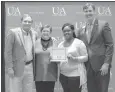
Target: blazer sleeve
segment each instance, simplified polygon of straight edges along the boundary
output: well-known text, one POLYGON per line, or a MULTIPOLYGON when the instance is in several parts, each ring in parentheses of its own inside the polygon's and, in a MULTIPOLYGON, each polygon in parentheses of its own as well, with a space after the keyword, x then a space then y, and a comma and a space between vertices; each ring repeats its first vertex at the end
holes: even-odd
POLYGON ((113 52, 114 51, 113 42, 111 31, 111 30, 108 23, 106 22, 103 27, 102 31, 104 40, 105 48, 106 46, 105 58, 104 62, 110 64, 111 64, 112 60, 113 52))
POLYGON ((37 43, 39 38, 38 35, 39 34, 35 31, 34 30, 35 34, 35 44, 33 56, 33 68, 34 80, 35 78, 35 72, 36 74, 35 67, 36 69, 35 64, 35 58, 36 60, 35 53, 35 49, 37 45, 38 47, 37 43))
POLYGON ((5 48, 5 53, 4 51, 5 57, 5 67, 8 68, 12 68, 13 66, 12 53, 14 41, 14 34, 11 29, 10 31, 9 29, 7 36, 6 35, 5 48))
POLYGON ((36 41, 39 37, 37 32, 34 34, 36 35, 36 39, 35 39, 36 41))

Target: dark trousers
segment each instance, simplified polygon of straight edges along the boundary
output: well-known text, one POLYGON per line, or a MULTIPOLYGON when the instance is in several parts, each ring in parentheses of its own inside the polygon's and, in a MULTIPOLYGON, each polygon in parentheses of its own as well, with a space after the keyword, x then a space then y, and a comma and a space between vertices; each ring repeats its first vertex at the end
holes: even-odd
POLYGON ((80 77, 79 76, 77 77, 67 77, 61 74, 60 75, 60 80, 62 87, 64 91, 65 92, 81 92, 80 81, 80 77))
POLYGON ((55 81, 36 81, 35 84, 36 88, 36 92, 54 92, 55 81))
POLYGON ((108 74, 103 76, 102 76, 100 71, 94 71, 92 68, 90 63, 88 61, 87 70, 87 82, 88 92, 108 92, 108 88, 110 77, 110 68, 108 74))

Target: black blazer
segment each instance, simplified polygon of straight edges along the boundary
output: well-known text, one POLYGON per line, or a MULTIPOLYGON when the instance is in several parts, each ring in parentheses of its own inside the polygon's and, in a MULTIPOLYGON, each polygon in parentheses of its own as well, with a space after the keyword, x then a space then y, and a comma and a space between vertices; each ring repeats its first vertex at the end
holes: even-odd
POLYGON ((90 63, 92 67, 95 71, 98 71, 104 63, 107 63, 111 65, 112 58, 113 54, 113 41, 111 33, 111 30, 108 23, 107 22, 96 19, 95 18, 94 27, 93 25, 91 36, 89 44, 86 36, 86 26, 80 29, 78 33, 79 34, 78 37, 80 39, 86 44, 87 49, 89 57, 88 60, 90 63))

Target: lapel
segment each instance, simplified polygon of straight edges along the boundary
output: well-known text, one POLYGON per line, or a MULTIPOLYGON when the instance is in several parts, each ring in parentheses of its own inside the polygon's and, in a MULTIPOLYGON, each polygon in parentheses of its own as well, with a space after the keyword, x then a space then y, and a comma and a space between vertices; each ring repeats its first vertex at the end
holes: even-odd
MULTIPOLYGON (((24 39, 21 28, 19 28, 18 33, 18 35, 22 44, 22 46, 24 47, 24 51, 25 50, 24 39)), ((25 52, 26 52, 27 51, 25 51, 25 52)))
POLYGON ((98 19, 95 19, 95 20, 92 30, 90 41, 89 43, 91 43, 95 41, 98 35, 98 19))
POLYGON ((32 44, 32 50, 33 56, 35 53, 34 54, 35 45, 35 36, 31 28, 30 33, 32 44))
POLYGON ((85 38, 85 43, 88 44, 88 41, 86 31, 86 27, 85 25, 84 32, 84 38, 85 36, 84 40, 85 38))
POLYGON ((30 30, 30 35, 32 43, 32 46, 34 46, 34 40, 33 35, 34 37, 32 30, 30 30))

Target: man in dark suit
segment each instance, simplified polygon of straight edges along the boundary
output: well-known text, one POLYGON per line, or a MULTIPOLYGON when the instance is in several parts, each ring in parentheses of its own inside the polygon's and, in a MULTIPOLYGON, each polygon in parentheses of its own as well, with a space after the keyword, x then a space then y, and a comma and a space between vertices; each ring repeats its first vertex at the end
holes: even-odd
POLYGON ((32 63, 34 59, 34 53, 35 41, 37 38, 37 33, 31 28, 33 21, 31 17, 27 14, 24 14, 24 15, 21 20, 21 27, 19 27, 12 29, 9 30, 7 36, 6 35, 5 48, 5 61, 6 73, 9 77, 10 79, 11 77, 12 81, 11 85, 8 85, 11 87, 10 90, 12 92, 32 92, 33 78, 33 67, 32 63), (12 87, 11 86, 12 84, 12 87))
POLYGON ((110 77, 110 71, 112 59, 113 53, 113 41, 111 33, 111 30, 108 23, 106 21, 102 21, 97 19, 95 13, 95 6, 93 4, 89 3, 88 3, 84 6, 83 7, 83 11, 85 15, 87 22, 86 21, 86 26, 82 27, 79 31, 79 39, 83 40, 87 47, 88 54, 89 56, 87 64, 86 62, 87 74, 87 82, 88 92, 108 92, 108 88, 110 77))

